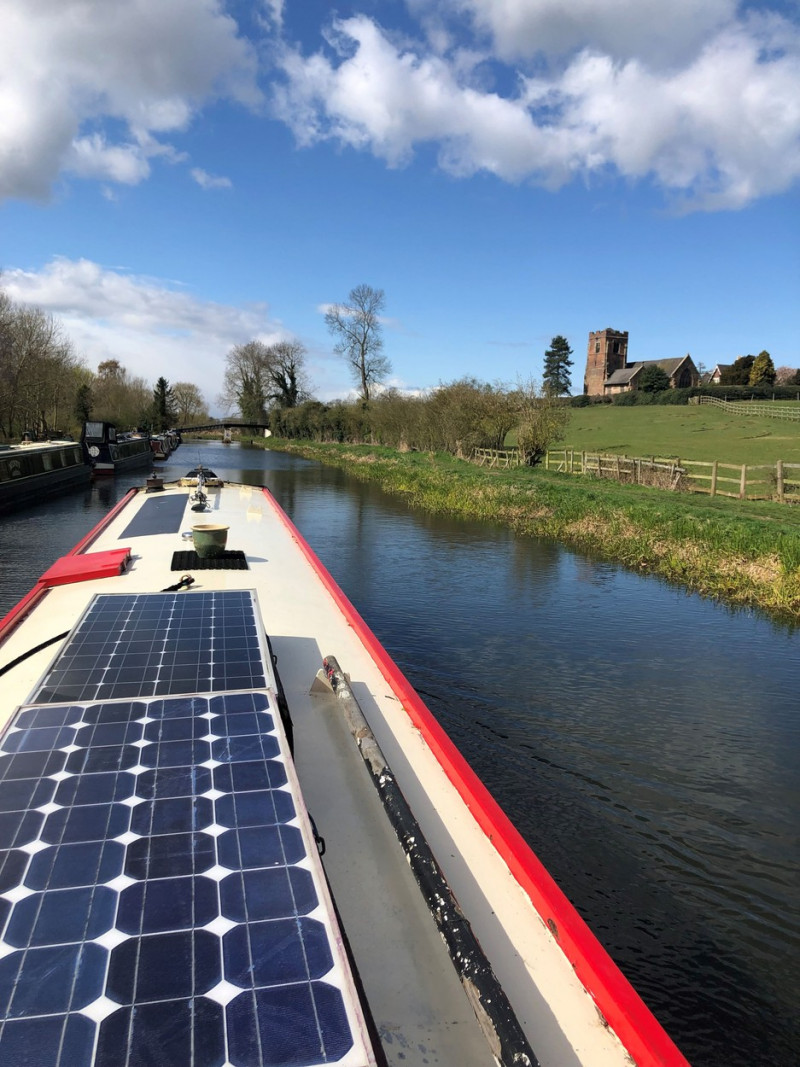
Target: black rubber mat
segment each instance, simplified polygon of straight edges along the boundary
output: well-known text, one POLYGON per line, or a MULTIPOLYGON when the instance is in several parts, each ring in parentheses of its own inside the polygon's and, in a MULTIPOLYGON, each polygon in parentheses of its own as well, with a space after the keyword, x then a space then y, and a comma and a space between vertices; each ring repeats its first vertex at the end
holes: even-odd
POLYGON ((187 571, 199 569, 249 569, 244 552, 240 550, 225 550, 219 555, 214 557, 200 558, 195 550, 174 551, 170 570, 177 571, 187 571))

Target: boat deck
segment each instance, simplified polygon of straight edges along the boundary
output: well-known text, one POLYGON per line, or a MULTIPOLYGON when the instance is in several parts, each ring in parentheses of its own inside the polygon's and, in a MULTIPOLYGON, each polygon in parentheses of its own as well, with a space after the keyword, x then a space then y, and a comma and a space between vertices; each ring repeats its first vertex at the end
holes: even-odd
MULTIPOLYGON (((176 595, 193 596, 195 592, 253 590, 275 657, 294 726, 294 762, 303 799, 326 846, 323 864, 377 1038, 376 1056, 394 1067, 436 1063, 480 1067, 497 1061, 396 838, 334 694, 314 681, 325 656, 335 655, 458 902, 488 958, 540 1063, 549 1067, 630 1065, 632 1059, 603 1018, 549 929, 495 847, 408 712, 406 702, 343 607, 341 597, 315 563, 302 540, 267 492, 245 486, 207 487, 208 510, 201 515, 191 511, 190 487, 168 486, 161 493, 139 493, 113 516, 82 555, 130 549, 131 560, 122 574, 56 584, 31 597, 28 612, 0 646, 0 662, 6 664, 48 638, 70 631, 96 594, 156 592, 178 583, 182 572, 171 569, 173 554, 192 547, 181 537, 196 521, 230 526, 227 549, 243 551, 248 569, 193 569, 191 590, 176 595)), ((23 661, 4 676, 2 720, 27 701, 63 643, 59 642, 23 661)))

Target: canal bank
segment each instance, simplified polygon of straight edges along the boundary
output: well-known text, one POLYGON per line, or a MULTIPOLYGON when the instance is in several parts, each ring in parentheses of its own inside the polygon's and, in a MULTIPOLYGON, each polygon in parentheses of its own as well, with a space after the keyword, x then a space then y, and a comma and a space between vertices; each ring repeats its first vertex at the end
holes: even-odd
POLYGON ((253 446, 286 452, 335 466, 406 499, 410 505, 434 513, 502 523, 521 535, 552 538, 568 546, 683 585, 688 590, 735 605, 756 607, 790 623, 800 623, 800 509, 765 502, 739 501, 676 493, 603 481, 562 476, 536 468, 488 470, 443 454, 403 453, 380 447, 255 438, 253 446))

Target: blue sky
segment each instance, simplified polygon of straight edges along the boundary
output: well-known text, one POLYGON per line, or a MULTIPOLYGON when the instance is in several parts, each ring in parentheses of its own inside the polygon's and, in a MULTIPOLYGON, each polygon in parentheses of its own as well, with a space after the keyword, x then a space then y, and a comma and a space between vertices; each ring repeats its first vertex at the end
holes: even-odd
POLYGON ((306 345, 309 378, 320 399, 346 395, 353 385, 324 325, 324 309, 361 282, 386 291, 384 337, 395 386, 418 391, 466 375, 505 384, 541 375, 543 354, 554 334, 564 334, 574 349, 573 391, 581 391, 588 331, 610 327, 629 330, 632 360, 691 355, 707 367, 767 348, 777 365, 800 366, 800 30, 795 2, 737 4, 729 0, 449 0, 368 0, 335 6, 313 0, 4 0, 4 39, 0 51, 0 282, 15 300, 35 304, 57 317, 89 367, 115 357, 136 377, 195 382, 217 412, 226 352, 235 344, 293 338, 306 345))

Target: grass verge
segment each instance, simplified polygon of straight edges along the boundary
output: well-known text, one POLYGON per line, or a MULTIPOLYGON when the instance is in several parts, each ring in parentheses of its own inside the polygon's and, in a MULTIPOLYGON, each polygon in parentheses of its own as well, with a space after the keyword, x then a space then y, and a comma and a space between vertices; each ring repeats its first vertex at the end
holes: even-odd
POLYGON ((800 623, 800 509, 766 502, 740 501, 669 492, 526 468, 492 472, 445 454, 402 453, 386 448, 258 438, 252 444, 320 461, 347 470, 351 475, 406 498, 410 505, 431 512, 504 523, 520 534, 552 538, 575 548, 619 562, 638 571, 656 574, 703 595, 733 604, 754 606, 793 623, 800 623))

